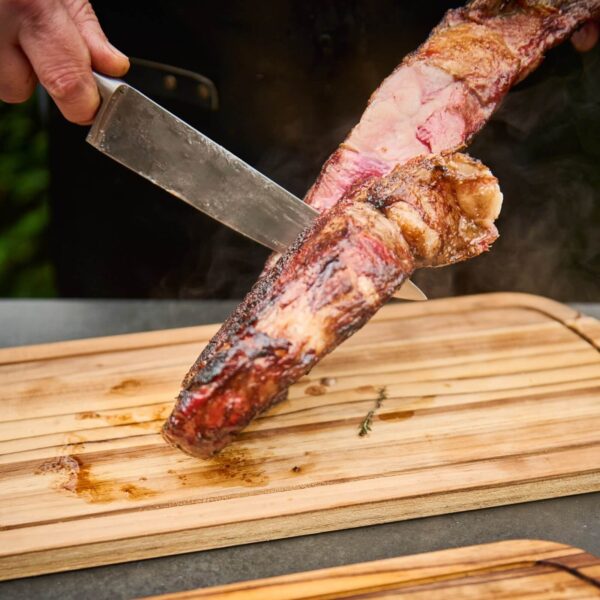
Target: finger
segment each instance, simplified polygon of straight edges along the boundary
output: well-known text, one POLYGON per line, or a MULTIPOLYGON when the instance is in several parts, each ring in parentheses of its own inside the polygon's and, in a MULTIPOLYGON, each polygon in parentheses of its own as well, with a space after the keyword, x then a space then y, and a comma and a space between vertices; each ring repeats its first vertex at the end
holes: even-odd
POLYGON ((571 36, 571 41, 576 49, 581 52, 586 52, 592 49, 598 42, 600 35, 600 24, 594 21, 590 21, 585 24, 571 36))
POLYGON ((10 103, 17 103, 27 100, 33 92, 36 82, 36 78, 29 62, 18 45, 18 15, 15 19, 14 7, 4 2, 0 2, 0 100, 10 103))
POLYGON ((86 124, 92 121, 100 102, 99 94, 92 75, 90 54, 86 45, 66 9, 59 0, 46 0, 35 3, 21 3, 26 7, 23 22, 18 37, 21 47, 29 60, 40 82, 46 89, 66 118, 74 123, 86 124))
POLYGON ((87 45, 90 52, 93 68, 102 73, 116 77, 123 76, 129 68, 129 59, 112 45, 106 37, 88 0, 62 0, 65 6, 87 45))
POLYGON ((19 47, 9 43, 0 50, 0 100, 9 103, 18 103, 23 102, 31 96, 35 88, 37 81, 33 70, 28 60, 19 47))

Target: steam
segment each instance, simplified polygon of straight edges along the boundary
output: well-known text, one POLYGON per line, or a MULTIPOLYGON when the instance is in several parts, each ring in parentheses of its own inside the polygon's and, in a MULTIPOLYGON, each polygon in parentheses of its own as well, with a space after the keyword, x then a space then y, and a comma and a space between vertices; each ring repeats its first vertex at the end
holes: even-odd
MULTIPOLYGON (((188 252, 184 263, 175 267, 163 280, 154 292, 154 297, 171 297, 173 289, 179 289, 179 298, 243 298, 259 276, 270 253, 268 249, 217 223, 210 223, 209 217, 198 215, 209 224, 203 228, 195 227, 191 222, 188 231, 188 245, 195 252, 188 252), (212 232, 207 235, 206 230, 212 227, 212 232)), ((319 126, 315 122, 310 126, 300 120, 286 123, 279 145, 266 149, 253 166, 289 191, 302 198, 317 177, 324 162, 346 136, 359 117, 354 115, 336 127, 319 126), (320 131, 319 137, 313 134, 314 129, 320 131)))

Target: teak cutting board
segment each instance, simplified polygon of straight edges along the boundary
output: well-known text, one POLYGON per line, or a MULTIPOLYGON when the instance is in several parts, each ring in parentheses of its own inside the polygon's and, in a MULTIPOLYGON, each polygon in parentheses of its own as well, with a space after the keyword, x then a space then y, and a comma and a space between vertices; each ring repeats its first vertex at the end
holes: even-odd
POLYGON ((350 527, 515 502, 600 490, 600 323, 559 304, 528 295, 500 294, 388 306, 368 325, 291 389, 290 398, 256 421, 232 446, 210 462, 194 459, 166 446, 158 433, 185 372, 217 326, 209 326, 0 350, 0 579, 350 527), (358 437, 360 424, 377 403, 370 434, 358 437))
POLYGON ((538 600, 582 599, 600 599, 600 559, 575 548, 551 542, 528 540, 515 540, 435 552, 315 571, 218 587, 154 597, 163 600, 191 600, 195 599, 230 600, 311 600, 344 598, 351 599, 398 598, 430 600, 453 600, 534 598, 538 600))

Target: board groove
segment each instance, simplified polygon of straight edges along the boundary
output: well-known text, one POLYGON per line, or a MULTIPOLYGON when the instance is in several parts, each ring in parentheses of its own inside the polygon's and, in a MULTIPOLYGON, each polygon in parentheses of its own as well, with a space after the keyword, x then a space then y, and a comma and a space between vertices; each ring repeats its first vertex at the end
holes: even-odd
POLYGON ((211 461, 197 461, 165 446, 158 433, 183 374, 216 326, 207 326, 0 350, 0 579, 301 534, 569 494, 600 490, 600 357, 595 340, 600 338, 598 323, 550 300, 519 294, 494 294, 385 307, 368 326, 325 360, 291 389, 290 399, 256 420, 229 449, 211 461), (382 388, 387 396, 374 416, 370 435, 358 437, 359 426, 382 388))

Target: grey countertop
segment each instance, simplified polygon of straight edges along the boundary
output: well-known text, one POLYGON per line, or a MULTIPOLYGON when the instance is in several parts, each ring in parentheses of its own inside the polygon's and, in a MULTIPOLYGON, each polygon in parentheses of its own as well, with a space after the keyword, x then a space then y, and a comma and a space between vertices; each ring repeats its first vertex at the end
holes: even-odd
MULTIPOLYGON (((566 543, 600 555, 600 493, 596 493, 439 516, 246 545, 10 581, 0 583, 0 597, 6 600, 29 598, 85 598, 104 599, 129 598, 209 586, 244 580, 499 540, 522 538, 546 539, 566 543)), ((81 300, 0 300, 0 347, 202 324, 222 320, 236 303, 223 301, 81 300)), ((580 311, 600 318, 600 304, 572 305, 580 311)))

